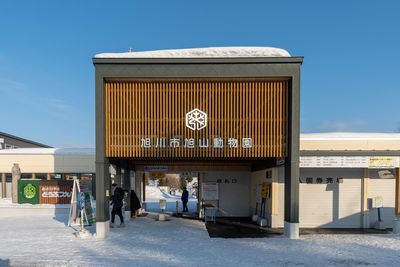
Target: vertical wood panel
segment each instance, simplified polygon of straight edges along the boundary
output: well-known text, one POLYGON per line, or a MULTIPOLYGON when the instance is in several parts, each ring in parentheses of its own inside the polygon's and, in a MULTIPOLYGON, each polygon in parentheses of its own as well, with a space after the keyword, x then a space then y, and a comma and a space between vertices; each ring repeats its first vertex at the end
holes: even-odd
POLYGON ((287 152, 286 142, 288 130, 288 92, 290 84, 289 80, 219 80, 215 79, 201 80, 182 80, 154 79, 152 80, 115 80, 105 81, 105 111, 106 155, 112 157, 153 158, 157 159, 236 158, 260 158, 285 156, 287 152), (189 130, 185 125, 186 113, 195 108, 205 111, 208 116, 207 128, 197 131, 189 130), (150 138, 153 148, 141 148, 141 138, 150 138), (185 148, 185 138, 194 138, 196 149, 185 148), (198 140, 203 138, 208 139, 208 148, 198 148, 198 140), (238 140, 238 148, 229 148, 228 138, 234 138, 238 140), (243 138, 252 138, 252 148, 243 148, 243 138), (214 138, 223 138, 223 148, 214 147, 214 138), (172 138, 179 138, 179 147, 168 146, 172 138), (160 148, 161 138, 165 138, 166 148, 160 148))

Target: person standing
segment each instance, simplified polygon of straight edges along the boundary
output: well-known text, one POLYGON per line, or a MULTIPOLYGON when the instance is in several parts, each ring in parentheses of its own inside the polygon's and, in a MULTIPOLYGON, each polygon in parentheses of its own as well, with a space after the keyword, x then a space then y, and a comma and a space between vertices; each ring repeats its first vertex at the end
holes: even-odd
POLYGON ((183 187, 183 191, 182 194, 181 199, 183 203, 183 212, 188 212, 188 209, 187 204, 189 195, 187 190, 186 187, 183 187))
POLYGON ((136 218, 137 214, 137 209, 138 211, 141 207, 140 201, 139 200, 134 190, 131 190, 131 197, 130 201, 131 211, 131 218, 136 218))
POLYGON ((122 209, 123 205, 124 191, 114 183, 113 185, 112 183, 113 194, 111 197, 112 202, 113 206, 111 214, 112 216, 110 227, 113 228, 114 226, 115 215, 117 214, 120 218, 121 224, 120 223, 119 227, 125 227, 123 215, 122 217, 122 209))

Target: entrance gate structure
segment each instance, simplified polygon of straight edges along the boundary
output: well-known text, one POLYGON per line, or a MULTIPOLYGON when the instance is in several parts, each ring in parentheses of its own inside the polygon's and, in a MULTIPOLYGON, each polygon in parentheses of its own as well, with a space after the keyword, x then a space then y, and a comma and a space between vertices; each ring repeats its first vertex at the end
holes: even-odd
POLYGON ((129 187, 129 175, 131 171, 141 170, 147 165, 167 165, 173 170, 187 170, 189 165, 197 170, 241 170, 258 171, 276 166, 278 158, 285 158, 285 211, 284 218, 285 235, 291 238, 298 238, 299 198, 299 130, 300 98, 300 69, 303 57, 290 57, 288 53, 278 56, 265 53, 263 48, 254 53, 236 54, 234 56, 199 56, 195 52, 191 57, 186 49, 180 56, 177 52, 173 56, 149 57, 149 52, 143 54, 139 53, 99 54, 92 59, 95 66, 96 108, 96 231, 98 237, 106 237, 109 231, 110 163, 116 165, 117 169, 124 168, 124 175, 117 171, 117 177, 126 177, 124 185, 129 187))

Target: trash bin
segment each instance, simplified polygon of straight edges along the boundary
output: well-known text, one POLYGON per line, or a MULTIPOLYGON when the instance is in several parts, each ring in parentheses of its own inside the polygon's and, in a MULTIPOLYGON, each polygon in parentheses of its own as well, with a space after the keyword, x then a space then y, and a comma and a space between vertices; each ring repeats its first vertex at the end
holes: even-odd
POLYGON ((35 204, 39 204, 39 184, 41 180, 39 179, 22 179, 18 181, 18 202, 19 204, 26 203, 35 204))

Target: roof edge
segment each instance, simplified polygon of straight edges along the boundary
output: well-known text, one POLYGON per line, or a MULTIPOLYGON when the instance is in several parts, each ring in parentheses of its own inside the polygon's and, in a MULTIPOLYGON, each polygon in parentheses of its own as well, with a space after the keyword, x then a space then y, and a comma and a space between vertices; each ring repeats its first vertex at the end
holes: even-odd
POLYGON ((227 57, 187 58, 97 58, 93 57, 92 61, 94 65, 99 64, 169 64, 220 64, 249 63, 295 63, 302 64, 304 57, 231 57, 227 57))
POLYGON ((2 132, 0 132, 0 135, 3 135, 9 138, 12 138, 20 141, 29 143, 31 144, 40 146, 44 148, 52 148, 52 147, 47 145, 30 140, 26 139, 16 136, 2 132))

